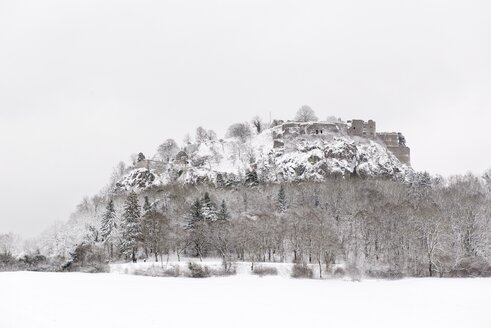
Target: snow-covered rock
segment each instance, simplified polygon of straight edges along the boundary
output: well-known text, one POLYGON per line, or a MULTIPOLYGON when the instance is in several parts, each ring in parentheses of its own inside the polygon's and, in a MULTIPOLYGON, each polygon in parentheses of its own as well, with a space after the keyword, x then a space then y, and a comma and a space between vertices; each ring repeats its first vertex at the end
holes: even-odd
POLYGON ((116 190, 142 190, 154 184, 159 182, 155 174, 148 169, 144 168, 138 168, 133 170, 132 170, 126 175, 118 182, 116 184, 116 190))
POLYGON ((256 172, 259 182, 322 181, 331 176, 348 177, 405 179, 412 172, 411 168, 402 163, 380 142, 376 140, 335 133, 325 134, 321 136, 309 135, 286 136, 279 139, 277 131, 273 128, 252 137, 245 143, 233 138, 188 145, 184 150, 187 156, 186 162, 176 159, 163 166, 158 167, 150 165, 146 168, 134 168, 116 184, 116 191, 143 190, 149 187, 176 183, 181 184, 191 184, 208 183, 219 186, 244 183, 249 172, 256 172))

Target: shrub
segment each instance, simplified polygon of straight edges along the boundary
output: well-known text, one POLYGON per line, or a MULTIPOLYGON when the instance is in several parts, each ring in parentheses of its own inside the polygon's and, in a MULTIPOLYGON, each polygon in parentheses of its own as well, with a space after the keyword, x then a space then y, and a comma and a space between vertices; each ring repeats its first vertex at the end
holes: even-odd
POLYGON ((218 269, 208 269, 209 276, 216 276, 218 277, 235 275, 236 274, 236 270, 235 267, 234 267, 226 271, 222 268, 218 269))
POLYGON ((0 271, 15 271, 20 270, 18 267, 18 263, 16 263, 15 259, 9 254, 2 254, 4 253, 0 254, 0 271))
POLYGON ((98 245, 91 244, 85 243, 80 243, 70 254, 71 258, 64 264, 62 266, 63 271, 73 271, 80 272, 91 273, 110 272, 109 267, 105 253, 102 247, 98 245))
POLYGON ((392 280, 401 279, 405 276, 404 275, 403 273, 397 270, 390 269, 384 270, 380 269, 380 270, 373 269, 366 271, 366 275, 371 278, 380 279, 385 279, 392 280))
POLYGON ((80 266, 76 265, 71 267, 70 271, 80 272, 87 273, 106 273, 110 272, 110 268, 108 264, 100 263, 94 263, 90 265, 80 266))
POLYGON ((58 257, 50 258, 49 259, 44 256, 40 255, 24 255, 17 259, 12 257, 8 258, 5 257, 0 260, 0 271, 30 271, 53 272, 58 272, 62 270, 62 264, 64 259, 58 257))
POLYGON ((278 273, 277 269, 273 267, 256 266, 253 271, 253 274, 257 275, 261 277, 269 275, 277 275, 278 273))
POLYGON ((490 263, 486 260, 482 258, 477 257, 475 258, 467 258, 460 261, 453 269, 449 271, 448 275, 451 277, 491 277, 491 267, 490 263))
POLYGON ((19 257, 19 262, 22 263, 28 267, 35 267, 43 263, 47 263, 47 258, 44 256, 39 254, 33 255, 27 255, 27 254, 20 258, 19 257))
POLYGON ((295 263, 292 269, 291 276, 293 278, 309 278, 309 279, 313 278, 313 270, 310 268, 305 264, 301 264, 295 263))
POLYGON ((236 274, 236 269, 235 262, 230 259, 229 257, 226 257, 222 259, 222 265, 223 271, 221 275, 232 275, 236 274))
POLYGON ((344 277, 346 274, 345 270, 343 269, 345 268, 339 267, 335 269, 334 274, 335 277, 340 278, 344 277))
POLYGON ((161 276, 164 277, 179 277, 181 273, 178 265, 174 265, 167 269, 163 270, 162 271, 161 276))
POLYGON ((210 273, 208 267, 204 266, 201 265, 193 262, 189 262, 188 264, 188 268, 190 272, 190 277, 195 278, 202 278, 209 277, 210 275, 210 273))
POLYGON ((349 277, 354 281, 360 281, 361 279, 361 274, 360 270, 356 267, 352 265, 348 267, 347 266, 346 272, 349 277))
POLYGON ((169 268, 163 268, 156 266, 152 266, 148 268, 144 269, 139 269, 134 272, 135 275, 149 276, 154 277, 179 277, 181 273, 178 265, 174 265, 169 268))
POLYGON ((15 260, 13 256, 11 254, 7 253, 0 253, 0 263, 5 264, 10 264, 14 262, 15 260))

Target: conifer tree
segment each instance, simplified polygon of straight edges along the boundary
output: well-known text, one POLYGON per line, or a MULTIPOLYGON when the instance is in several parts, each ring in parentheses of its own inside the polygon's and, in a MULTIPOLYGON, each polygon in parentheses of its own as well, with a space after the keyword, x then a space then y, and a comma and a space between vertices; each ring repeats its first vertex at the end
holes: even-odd
POLYGON ((218 213, 218 220, 223 221, 228 221, 229 217, 230 219, 230 214, 229 214, 225 200, 222 200, 222 201, 219 212, 218 213))
POLYGON ((203 219, 207 222, 217 221, 218 216, 215 203, 212 201, 208 193, 209 192, 205 192, 204 196, 201 202, 201 212, 203 219))
POLYGON ((191 205, 189 217, 187 225, 187 229, 193 229, 195 225, 203 219, 201 201, 197 198, 194 203, 191 205))
MULTIPOLYGON (((141 216, 141 241, 144 248, 144 251, 147 258, 148 258, 148 254, 149 250, 148 245, 148 240, 145 239, 151 239, 151 236, 149 236, 149 229, 147 229, 149 224, 148 225, 149 221, 148 219, 154 217, 156 213, 156 212, 153 207, 150 203, 148 196, 144 196, 144 201, 143 210, 141 216)), ((152 221, 151 219, 150 222, 152 221)))
POLYGON ((318 189, 316 189, 318 188, 314 189, 314 207, 318 207, 320 206, 320 202, 319 198, 318 189))
POLYGON ((110 259, 112 260, 113 256, 114 234, 116 227, 117 229, 117 224, 116 219, 117 221, 113 200, 111 199, 107 205, 101 221, 100 233, 102 240, 106 248, 107 247, 110 259))
POLYGON ((143 215, 144 215, 152 210, 152 205, 150 204, 148 196, 145 196, 144 199, 143 211, 143 215))
POLYGON ((232 247, 233 243, 231 231, 232 228, 231 223, 229 220, 230 217, 225 200, 222 200, 220 207, 217 214, 217 220, 211 223, 210 236, 210 240, 211 246, 213 246, 222 257, 224 269, 228 272, 231 268, 231 263, 230 254, 232 247))
POLYGON ((287 207, 287 202, 285 189, 283 185, 281 185, 278 194, 277 204, 277 208, 279 212, 283 213, 286 211, 287 207))
POLYGON ((218 173, 216 179, 216 183, 217 187, 219 187, 220 188, 225 186, 225 182, 222 174, 218 173))
POLYGON ((140 217, 140 206, 138 202, 138 197, 136 193, 132 191, 128 196, 126 200, 124 210, 122 224, 122 243, 121 245, 122 249, 122 253, 127 256, 131 255, 132 261, 136 263, 136 255, 138 248, 138 242, 141 236, 140 217))
POLYGON ((255 186, 259 184, 259 181, 257 173, 255 170, 251 170, 246 173, 245 181, 246 185, 251 186, 255 186))
POLYGON ((202 259, 204 253, 207 245, 208 224, 205 220, 204 214, 203 213, 204 201, 211 202, 211 200, 205 195, 203 201, 197 198, 190 208, 189 218, 186 229, 188 231, 189 235, 188 234, 189 241, 193 246, 195 250, 197 255, 202 259))
POLYGON ((140 162, 145 160, 146 159, 144 154, 141 152, 137 155, 137 162, 140 162))
POLYGON ((110 200, 107 205, 104 213, 102 218, 100 231, 101 233, 102 240, 104 241, 108 240, 111 235, 113 231, 113 229, 117 228, 116 217, 115 209, 113 200, 110 200))

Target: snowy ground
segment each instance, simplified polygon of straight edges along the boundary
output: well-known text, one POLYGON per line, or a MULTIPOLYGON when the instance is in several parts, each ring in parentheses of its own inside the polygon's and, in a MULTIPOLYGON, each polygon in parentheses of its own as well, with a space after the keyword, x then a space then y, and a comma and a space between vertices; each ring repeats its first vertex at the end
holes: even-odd
POLYGON ((155 278, 112 273, 104 274, 14 272, 0 274, 0 327, 4 328, 110 327, 328 327, 338 326, 351 327, 491 327, 491 317, 489 310, 491 303, 491 279, 409 279, 394 281, 365 280, 358 282, 335 280, 296 280, 279 276, 261 278, 248 275, 202 279, 180 278, 155 278))

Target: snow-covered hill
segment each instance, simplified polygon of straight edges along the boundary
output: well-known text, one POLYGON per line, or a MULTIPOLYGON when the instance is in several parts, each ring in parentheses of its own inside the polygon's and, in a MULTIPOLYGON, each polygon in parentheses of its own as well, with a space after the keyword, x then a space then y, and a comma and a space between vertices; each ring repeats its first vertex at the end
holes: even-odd
POLYGON ((350 136, 346 134, 333 132, 321 135, 304 135, 286 136, 279 139, 281 126, 265 130, 249 138, 244 142, 234 138, 211 140, 186 145, 178 155, 167 162, 161 162, 144 160, 139 162, 124 176, 118 181, 115 187, 116 192, 132 190, 140 191, 149 187, 176 183, 181 184, 192 184, 207 183, 218 186, 227 186, 237 184, 254 184, 264 182, 322 181, 328 177, 337 176, 342 177, 387 178, 404 180, 413 169, 403 164, 379 140, 350 136))

